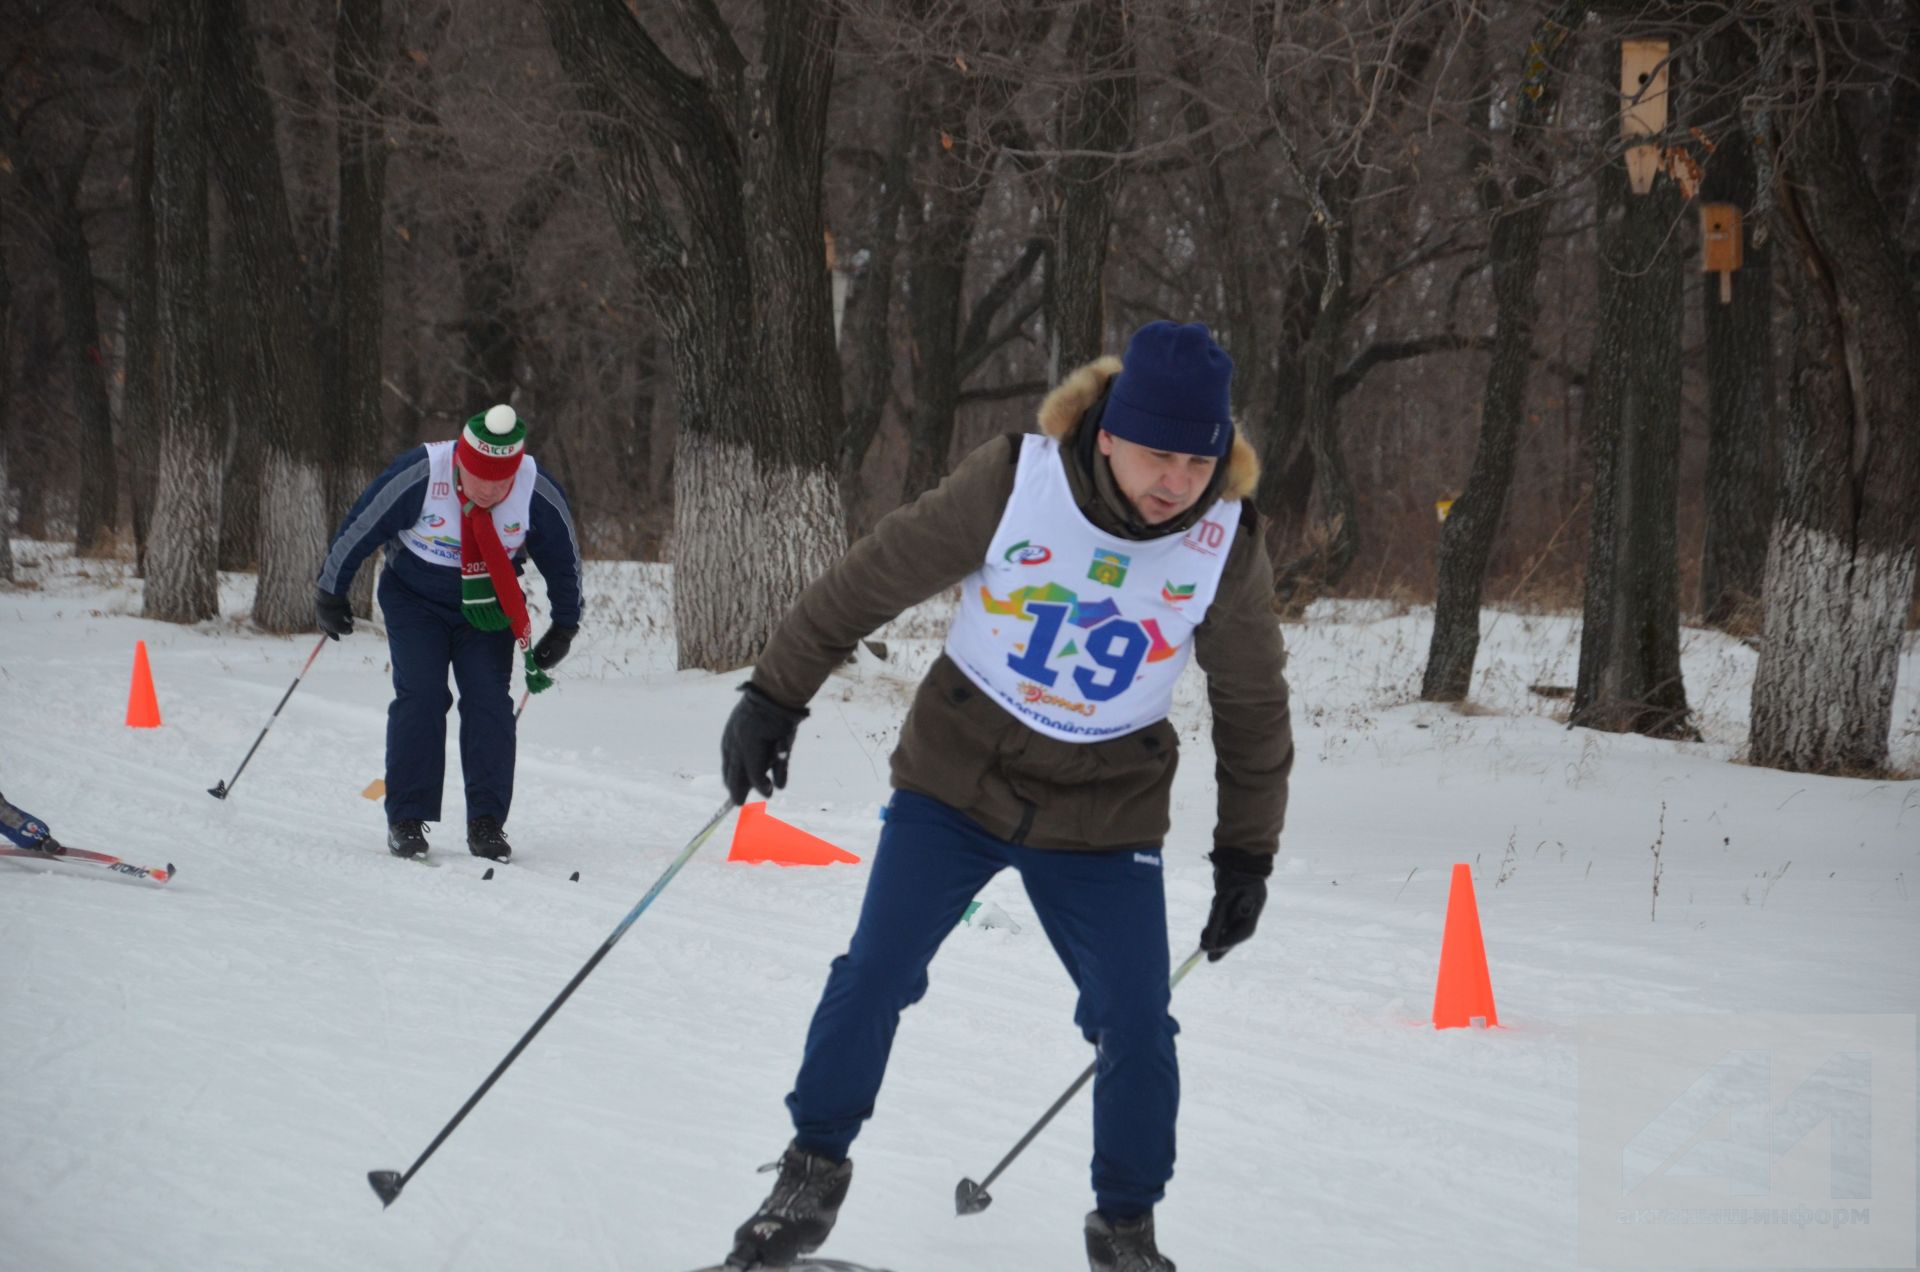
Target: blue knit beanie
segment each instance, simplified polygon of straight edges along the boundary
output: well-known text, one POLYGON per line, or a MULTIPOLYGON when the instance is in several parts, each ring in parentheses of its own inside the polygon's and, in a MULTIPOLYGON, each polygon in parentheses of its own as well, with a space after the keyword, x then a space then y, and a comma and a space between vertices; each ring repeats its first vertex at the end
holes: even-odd
POLYGON ((1132 338, 1123 359, 1123 370, 1115 377, 1100 427, 1116 436, 1155 450, 1218 457, 1226 455, 1234 437, 1229 403, 1233 360, 1212 338, 1206 325, 1154 321, 1141 328, 1132 338))

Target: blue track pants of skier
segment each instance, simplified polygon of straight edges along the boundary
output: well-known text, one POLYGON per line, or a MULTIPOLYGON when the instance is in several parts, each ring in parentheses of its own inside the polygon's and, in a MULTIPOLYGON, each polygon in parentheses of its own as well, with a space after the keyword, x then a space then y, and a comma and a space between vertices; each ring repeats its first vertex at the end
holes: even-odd
POLYGON ((1003 867, 1017 868, 1050 942, 1080 991, 1074 1021, 1099 1051, 1094 1090, 1093 1187, 1100 1209, 1120 1219, 1147 1212, 1161 1197, 1173 1169, 1179 1086, 1170 1000, 1163 875, 1158 851, 1047 851, 1001 841, 947 805, 914 792, 895 792, 873 862, 860 917, 848 951, 836 960, 811 1024, 799 1076, 787 1102, 802 1149, 843 1158, 876 1102, 901 1011, 926 994, 928 965, 977 892, 1003 867))
POLYGON ((450 668, 459 692, 460 724, 459 736, 467 818, 492 815, 504 824, 511 804, 515 764, 516 730, 511 697, 512 656, 516 644, 509 631, 483 631, 470 625, 457 608, 421 597, 389 571, 382 571, 377 595, 387 624, 395 697, 388 710, 385 811, 390 822, 406 819, 440 821, 444 778, 446 717, 455 700, 447 682, 450 668))

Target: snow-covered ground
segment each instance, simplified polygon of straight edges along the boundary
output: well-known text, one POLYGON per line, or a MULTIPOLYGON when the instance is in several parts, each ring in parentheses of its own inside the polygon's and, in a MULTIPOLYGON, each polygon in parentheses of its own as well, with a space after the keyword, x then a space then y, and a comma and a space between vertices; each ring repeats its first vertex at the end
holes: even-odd
MULTIPOLYGON (((233 771, 314 643, 248 630, 249 576, 224 580, 224 620, 187 629, 144 621, 127 569, 18 541, 27 587, 0 591, 0 789, 74 844, 180 870, 164 889, 69 865, 0 862, 0 1266, 10 1270, 454 1269, 683 1271, 721 1258, 789 1133, 781 1104, 825 970, 851 930, 867 869, 728 865, 724 831, 676 880, 395 1204, 383 1213, 364 1176, 407 1166, 721 801, 716 740, 740 677, 675 672, 664 568, 590 563, 588 625, 554 692, 533 700, 522 723, 512 865, 487 882, 463 846, 456 746, 432 871, 387 856, 380 807, 360 794, 380 774, 388 673, 384 640, 365 630, 323 652, 226 803, 204 792, 233 771), (138 732, 121 724, 135 639, 147 641, 165 726, 138 732)), ((1178 1172, 1159 1215, 1161 1245, 1185 1269, 1565 1268, 1576 1264, 1577 1032, 1587 1018, 1613 1013, 1914 1013, 1920 1005, 1920 782, 1823 780, 1737 764, 1754 655, 1711 632, 1685 633, 1687 686, 1707 740, 1688 745, 1568 730, 1530 685, 1572 684, 1579 642, 1575 617, 1492 614, 1468 711, 1414 702, 1431 615, 1348 602, 1288 627, 1299 759, 1271 902, 1255 942, 1187 979, 1176 996, 1185 1091, 1178 1172), (1502 1029, 1434 1031, 1427 1025, 1451 862, 1472 862, 1502 1029)), ((906 1016, 876 1120, 857 1145, 855 1188, 826 1253, 904 1272, 1066 1272, 1079 1267, 1090 1133, 1084 1093, 995 1187, 992 1210, 957 1220, 954 1183, 984 1174, 1090 1058, 1071 1023, 1072 993, 1014 879, 987 890, 1020 930, 959 928, 934 964, 932 994, 906 1016)), ((872 849, 898 719, 940 631, 937 603, 893 625, 889 660, 864 657, 820 695, 773 813, 866 857, 872 849)), ((1175 712, 1186 740, 1167 864, 1176 954, 1192 947, 1210 899, 1211 761, 1200 682, 1189 677, 1175 712)), ((1895 765, 1920 768, 1920 656, 1908 649, 1895 714, 1895 765)))

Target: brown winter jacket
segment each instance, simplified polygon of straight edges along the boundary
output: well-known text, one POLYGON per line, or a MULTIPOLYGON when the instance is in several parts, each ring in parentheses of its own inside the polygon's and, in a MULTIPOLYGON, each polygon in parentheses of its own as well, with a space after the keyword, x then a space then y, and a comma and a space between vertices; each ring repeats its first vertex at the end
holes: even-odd
MULTIPOLYGON (((1169 795, 1177 762, 1178 734, 1168 720, 1106 742, 1070 743, 1035 732, 980 692, 944 654, 921 683, 891 762, 893 786, 932 796, 967 815, 998 837, 1047 849, 1107 849, 1160 844, 1169 828, 1169 795)), ((769 642, 752 674, 755 686, 783 705, 804 706, 863 638, 907 608, 954 586, 982 564, 1013 488, 1020 438, 1006 435, 977 448, 935 489, 888 515, 834 567, 809 586, 769 642)), ((1272 570, 1250 506, 1244 508, 1214 602, 1196 633, 1195 658, 1207 677, 1219 784, 1215 847, 1270 860, 1282 828, 1293 755, 1283 643, 1271 608, 1272 570)), ((1122 364, 1111 356, 1081 368, 1047 396, 1038 415, 1043 431, 1063 441, 1061 455, 1080 511, 1106 532, 1138 540, 1185 532, 1209 509, 1209 500, 1162 526, 1141 527, 1094 446, 1079 438, 1081 422, 1122 364)), ((1250 496, 1258 477, 1258 459, 1238 437, 1218 485, 1224 500, 1250 496)))

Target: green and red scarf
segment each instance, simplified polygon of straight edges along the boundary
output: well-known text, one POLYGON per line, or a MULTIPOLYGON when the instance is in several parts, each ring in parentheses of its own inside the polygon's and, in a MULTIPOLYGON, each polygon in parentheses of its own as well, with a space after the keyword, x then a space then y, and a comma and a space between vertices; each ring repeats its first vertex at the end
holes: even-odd
MULTIPOLYGON (((552 678, 533 664, 531 652, 531 623, 516 572, 502 542, 490 508, 480 508, 460 490, 462 614, 472 627, 485 631, 509 630, 524 652, 528 690, 537 693, 551 686, 552 678)), ((456 450, 459 470, 486 481, 506 480, 517 474, 524 451, 525 425, 508 405, 500 405, 470 419, 461 431, 456 450)))

